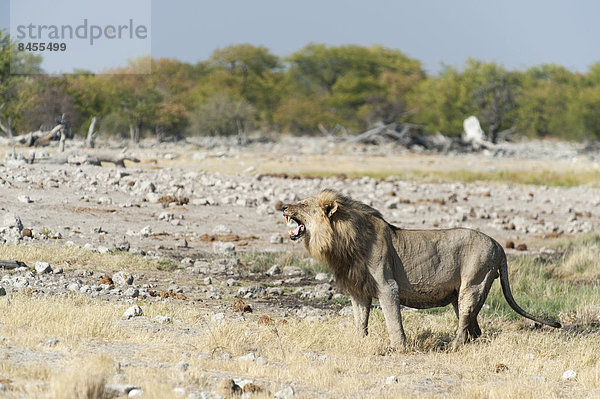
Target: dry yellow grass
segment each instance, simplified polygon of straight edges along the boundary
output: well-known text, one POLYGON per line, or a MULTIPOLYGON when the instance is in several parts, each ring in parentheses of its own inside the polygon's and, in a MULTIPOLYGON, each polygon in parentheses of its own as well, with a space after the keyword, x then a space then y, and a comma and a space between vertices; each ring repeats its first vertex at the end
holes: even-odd
MULTIPOLYGON (((124 321, 120 317, 130 304, 92 299, 76 294, 50 296, 22 292, 0 298, 0 379, 7 388, 0 397, 73 398, 103 398, 105 382, 117 382, 143 387, 146 398, 181 398, 173 389, 178 386, 188 392, 212 391, 220 380, 227 378, 248 378, 274 392, 294 382, 298 397, 403 398, 427 398, 441 395, 459 398, 600 398, 600 298, 597 293, 600 259, 597 255, 598 236, 590 236, 565 243, 566 255, 550 263, 538 263, 533 255, 510 259, 511 281, 518 302, 531 312, 546 311, 560 317, 565 329, 530 329, 527 321, 502 308, 504 301, 496 283, 488 301, 491 306, 479 316, 484 336, 455 352, 447 352, 446 345, 453 336, 456 323, 454 312, 449 308, 434 312, 404 311, 404 324, 408 339, 407 352, 389 353, 387 332, 382 312, 376 309, 371 316, 369 337, 363 338, 355 335, 351 317, 332 314, 314 319, 283 316, 285 310, 272 303, 271 310, 241 316, 226 309, 224 321, 217 322, 210 316, 222 309, 183 301, 141 303, 145 317, 124 321), (151 321, 156 315, 170 315, 174 323, 161 324, 151 321), (562 381, 561 376, 568 368, 577 371, 576 380, 562 381), (242 361, 237 358, 251 352, 267 361, 242 361), (256 322, 265 314, 275 323, 261 326, 256 322), (59 338, 55 346, 39 345, 50 337, 59 338), (190 364, 185 373, 175 367, 181 360, 190 364), (397 376, 398 383, 385 384, 388 376, 397 376), (587 284, 581 284, 581 276, 587 276, 587 284)), ((111 264, 118 259, 129 267, 150 267, 136 257, 93 253, 86 250, 53 247, 47 248, 3 246, 4 256, 39 261, 40 250, 52 263, 67 262, 72 269, 111 264)))
POLYGON ((58 364, 35 363, 24 367, 7 359, 0 360, 0 377, 13 380, 15 392, 24 392, 27 382, 38 380, 49 384, 36 387, 39 397, 55 398, 66 392, 74 393, 72 397, 103 397, 81 395, 82 390, 97 390, 100 383, 107 381, 119 372, 125 382, 143 387, 147 397, 178 397, 172 390, 177 386, 199 390, 214 389, 215 381, 229 376, 251 378, 274 392, 294 381, 300 397, 311 397, 317 393, 340 397, 429 397, 444 393, 452 397, 505 397, 524 398, 555 397, 591 397, 600 390, 600 334, 597 330, 577 333, 567 331, 529 330, 522 320, 511 322, 485 315, 482 321, 483 337, 455 353, 447 352, 442 344, 449 342, 455 326, 455 318, 451 310, 435 314, 405 311, 405 326, 409 340, 407 353, 387 353, 387 335, 381 311, 375 311, 371 323, 371 333, 367 338, 356 337, 349 317, 333 316, 313 321, 288 318, 282 324, 282 318, 272 314, 275 325, 257 326, 257 320, 262 314, 251 314, 244 320, 230 313, 224 322, 211 322, 206 310, 187 304, 143 304, 144 311, 150 318, 158 314, 170 314, 178 321, 156 332, 144 329, 144 320, 121 321, 120 316, 127 305, 94 301, 78 297, 37 297, 20 294, 0 302, 0 312, 3 316, 2 335, 11 342, 0 344, 1 349, 20 347, 39 352, 61 354, 58 364), (262 356, 267 362, 240 361, 235 358, 250 352, 262 356), (60 338, 59 344, 51 348, 40 348, 37 344, 50 336, 60 338), (568 368, 579 373, 575 381, 561 381, 561 375, 568 368), (185 374, 172 367, 181 360, 187 361, 190 366, 185 374), (398 377, 399 383, 386 385, 384 380, 393 374, 398 377), (125 359, 131 363, 119 371, 117 365, 125 359), (185 327, 190 333, 183 333, 179 326, 185 327), (125 347, 135 348, 131 352, 123 351, 125 347), (499 363, 506 366, 497 372, 499 363))

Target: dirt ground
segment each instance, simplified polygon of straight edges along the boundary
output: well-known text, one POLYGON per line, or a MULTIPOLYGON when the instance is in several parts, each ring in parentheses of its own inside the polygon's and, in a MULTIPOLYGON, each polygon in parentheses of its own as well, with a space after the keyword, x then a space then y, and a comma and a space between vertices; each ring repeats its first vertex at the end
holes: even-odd
MULTIPOLYGON (((34 259, 64 268, 64 274, 37 275, 21 270, 19 277, 6 271, 2 283, 12 295, 19 295, 19 284, 26 280, 31 293, 55 294, 76 290, 101 303, 134 304, 142 298, 154 307, 177 300, 178 293, 202 308, 202 316, 211 320, 229 310, 234 297, 244 297, 257 310, 275 317, 316 318, 332 314, 339 325, 339 311, 349 321, 347 299, 337 292, 326 275, 319 280, 305 271, 313 266, 300 243, 291 242, 286 235, 289 228, 275 205, 297 200, 329 187, 377 207, 388 221, 403 228, 430 228, 473 227, 493 237, 506 247, 509 254, 544 254, 555 241, 600 230, 600 155, 577 144, 538 142, 504 144, 495 151, 466 154, 432 154, 391 146, 347 145, 314 138, 300 138, 271 142, 259 141, 242 147, 229 140, 204 139, 183 143, 144 143, 123 151, 141 162, 126 162, 126 169, 107 164, 100 166, 52 163, 60 155, 54 147, 36 149, 34 164, 3 157, 12 153, 12 147, 5 145, 0 148, 0 193, 0 238, 7 246, 0 245, 0 259, 9 259, 14 254, 26 254, 30 269, 34 259), (105 274, 128 269, 134 273, 137 294, 129 295, 126 287, 113 290, 102 288, 97 280, 105 274), (149 266, 131 266, 115 257, 114 264, 100 264, 110 258, 96 258, 70 251, 74 260, 60 260, 67 249, 107 255, 125 253, 144 256, 149 266), (282 275, 265 275, 264 267, 283 260, 305 270, 290 269, 282 275), (550 178, 543 184, 519 184, 512 179, 529 175, 550 178), (562 175, 581 180, 581 184, 563 184, 562 175), (23 223, 15 234, 14 215, 23 223), (34 248, 34 253, 19 248, 34 248)), ((74 354, 38 354, 39 344, 13 338, 5 331, 6 338, 0 352, 0 382, 5 376, 9 386, 18 380, 2 372, 33 361, 58 366, 74 354)), ((459 379, 454 375, 451 382, 443 381, 433 390, 407 390, 413 396, 459 396, 459 379)), ((157 328, 171 330, 176 337, 203 335, 212 342, 205 329, 190 317, 181 325, 157 328)), ((204 396, 188 394, 174 397, 214 397, 215 382, 227 376, 256 375, 243 368, 211 373, 204 396)), ((84 149, 80 143, 72 143, 67 154, 98 154, 123 150, 119 145, 106 143, 93 150, 84 149)), ((307 385, 299 388, 300 397, 336 397, 344 392, 307 385)), ((110 355, 124 357, 120 339, 92 342, 110 355)), ((148 318, 127 324, 125 331, 155 331, 157 323, 148 318)), ((157 358, 147 354, 139 363, 154 370, 157 358)), ((425 365, 419 372, 418 384, 429 384, 425 365)), ((424 362, 439 368, 443 362, 435 355, 424 362)), ((134 343, 144 351, 151 351, 151 345, 146 341, 134 343)), ((370 389, 359 391, 378 398, 381 392, 370 389)), ((409 363, 430 354, 412 353, 409 363)), ((28 148, 15 148, 27 158, 31 156, 28 148)), ((161 315, 161 311, 152 307, 144 314, 161 315)), ((35 392, 22 388, 11 393, 35 392)), ((37 377, 25 378, 29 383, 41 379, 37 377)), ((46 392, 43 383, 35 388, 46 392)))

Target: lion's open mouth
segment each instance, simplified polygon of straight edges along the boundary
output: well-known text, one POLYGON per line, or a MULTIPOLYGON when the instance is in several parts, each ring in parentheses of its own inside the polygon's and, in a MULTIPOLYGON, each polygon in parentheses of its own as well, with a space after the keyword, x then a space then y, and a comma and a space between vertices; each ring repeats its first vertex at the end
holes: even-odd
POLYGON ((297 227, 293 230, 289 231, 290 239, 292 240, 296 240, 303 236, 305 233, 305 226, 302 222, 295 218, 289 216, 285 216, 286 220, 288 224, 293 220, 296 224, 297 222, 297 227))

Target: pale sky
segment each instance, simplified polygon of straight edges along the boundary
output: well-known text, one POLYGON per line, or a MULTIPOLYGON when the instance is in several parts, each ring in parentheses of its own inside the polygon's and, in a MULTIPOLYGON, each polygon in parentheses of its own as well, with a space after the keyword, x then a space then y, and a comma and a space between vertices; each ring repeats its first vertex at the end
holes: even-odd
MULTIPOLYGON (((499 63, 510 69, 521 69, 545 63, 555 63, 576 71, 585 72, 591 64, 600 61, 600 2, 592 0, 423 0, 419 1, 381 0, 358 1, 352 0, 306 0, 293 2, 282 0, 148 0, 151 4, 152 57, 169 57, 192 63, 207 59, 214 49, 232 44, 247 43, 268 47, 275 55, 288 56, 310 42, 332 45, 353 44, 367 45, 377 44, 400 50, 409 56, 420 60, 427 73, 439 72, 441 64, 461 66, 468 57, 499 63)), ((0 0, 0 29, 9 27, 9 0, 0 0)), ((74 54, 69 61, 73 64, 85 64, 85 57, 74 54)), ((107 62, 121 63, 116 54, 106 54, 107 62)), ((72 16, 68 10, 64 10, 65 20, 72 16)), ((39 5, 51 2, 39 0, 39 5)), ((120 10, 115 10, 115 15, 121 15, 120 10)), ((59 0, 52 3, 58 6, 59 0)))

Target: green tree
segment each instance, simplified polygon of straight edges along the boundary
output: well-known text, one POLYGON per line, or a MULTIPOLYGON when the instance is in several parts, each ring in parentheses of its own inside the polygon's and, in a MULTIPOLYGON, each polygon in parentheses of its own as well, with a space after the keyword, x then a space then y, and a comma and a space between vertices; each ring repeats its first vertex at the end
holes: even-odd
POLYGON ((19 102, 24 98, 20 95, 32 81, 27 75, 19 75, 14 72, 35 74, 42 72, 41 66, 42 58, 26 52, 18 52, 15 45, 10 39, 10 37, 4 30, 0 30, 0 130, 8 135, 12 135, 13 131, 13 122, 16 129, 23 129, 22 122, 24 121, 19 116, 17 111, 20 106, 19 102))

